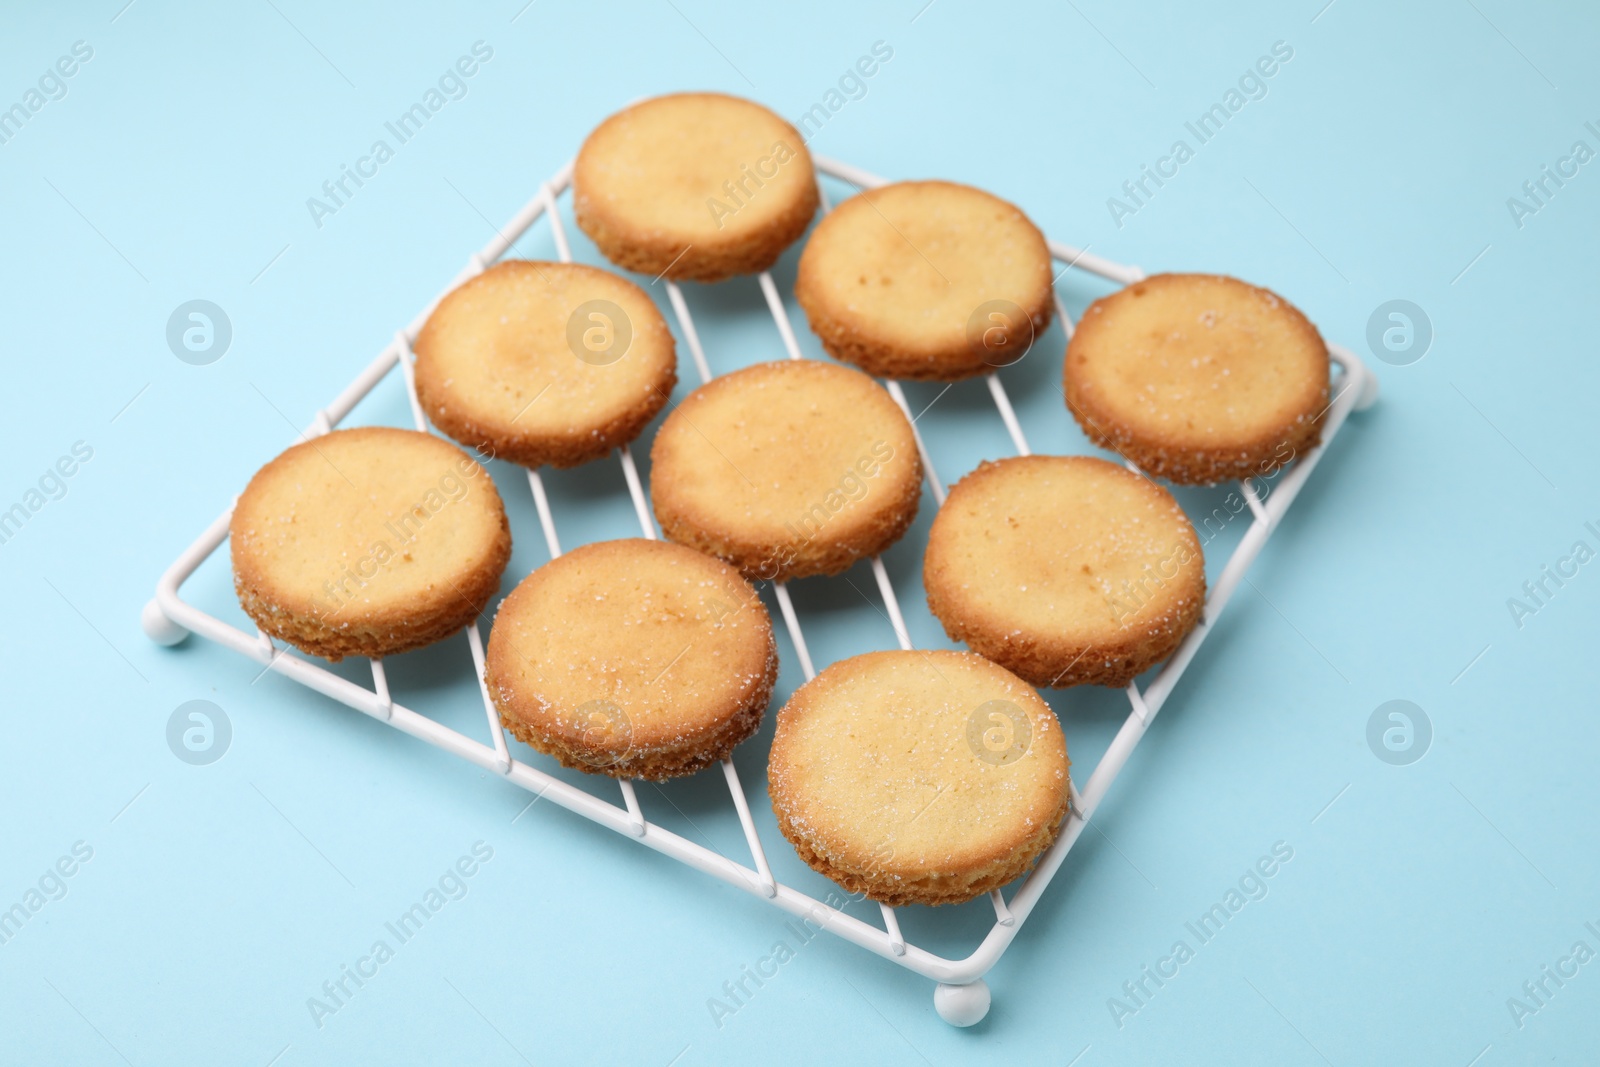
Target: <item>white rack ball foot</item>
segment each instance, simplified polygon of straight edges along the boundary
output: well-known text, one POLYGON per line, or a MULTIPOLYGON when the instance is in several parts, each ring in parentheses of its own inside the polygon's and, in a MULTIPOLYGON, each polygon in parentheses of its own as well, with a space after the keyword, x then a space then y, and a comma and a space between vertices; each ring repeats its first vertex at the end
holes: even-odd
POLYGON ((941 983, 936 987, 933 1000, 936 1012, 946 1022, 957 1027, 968 1027, 976 1024, 986 1016, 991 1006, 991 992, 986 983, 980 979, 969 984, 955 985, 941 983))
POLYGON ((175 646, 189 636, 189 631, 167 617, 155 599, 151 599, 142 607, 140 619, 142 630, 151 641, 163 646, 175 646))

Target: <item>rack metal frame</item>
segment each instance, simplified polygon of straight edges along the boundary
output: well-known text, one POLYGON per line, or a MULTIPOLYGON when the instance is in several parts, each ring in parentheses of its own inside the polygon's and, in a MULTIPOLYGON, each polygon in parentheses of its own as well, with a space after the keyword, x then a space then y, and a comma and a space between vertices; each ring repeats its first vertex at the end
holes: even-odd
MULTIPOLYGON (((486 716, 488 742, 469 737, 392 700, 382 659, 370 660, 372 688, 366 688, 287 648, 279 647, 264 632, 247 633, 182 598, 182 584, 228 539, 231 505, 168 567, 141 616, 150 639, 171 646, 194 632, 306 687, 506 779, 525 790, 740 889, 855 945, 937 982, 933 1001, 940 1017, 957 1026, 972 1025, 988 1012, 991 994, 983 979, 1019 933, 1123 766, 1211 630, 1236 588, 1353 410, 1363 409, 1376 401, 1377 378, 1349 349, 1330 345, 1336 374, 1321 443, 1287 469, 1265 501, 1247 479, 1239 486, 1253 519, 1208 594, 1202 620, 1142 691, 1135 682, 1126 688, 1131 712, 1080 791, 1073 782, 1071 813, 1061 833, 1009 900, 993 891, 994 924, 969 956, 948 959, 906 941, 893 908, 880 905, 881 929, 775 879, 755 825, 748 798, 731 759, 720 765, 751 856, 746 866, 651 822, 644 813, 632 781, 620 780, 621 804, 607 802, 511 755, 497 710, 483 685, 484 643, 476 622, 466 632, 486 716)), ((332 403, 316 412, 301 440, 328 433, 397 366, 404 376, 415 429, 431 431, 415 391, 411 345, 439 298, 498 260, 541 218, 548 218, 559 259, 571 261, 571 250, 556 202, 571 185, 572 163, 567 164, 476 254, 445 290, 404 328, 332 403)), ((1143 279, 1142 271, 1051 240, 1050 255, 1057 261, 1126 286, 1143 279)), ((702 383, 713 377, 683 291, 667 279, 668 300, 702 383)), ((659 537, 631 448, 616 450, 644 537, 659 537)), ((774 584, 775 598, 806 680, 816 673, 794 605, 783 582, 774 584)), ((779 290, 767 271, 757 278, 789 358, 804 359, 779 290)), ((912 647, 897 597, 882 559, 872 558, 872 571, 899 646, 912 647)), ((999 376, 990 372, 985 381, 1017 453, 1030 454, 1029 445, 999 376)), ((527 471, 529 485, 551 559, 561 552, 550 502, 537 469, 527 471)), ((814 157, 819 176, 826 175, 864 190, 887 184, 884 179, 835 160, 814 157)), ((930 490, 941 505, 946 493, 913 422, 930 490)), ((913 418, 900 384, 885 382, 893 399, 913 418)), ((1056 311, 1070 338, 1074 326, 1057 296, 1056 311)))

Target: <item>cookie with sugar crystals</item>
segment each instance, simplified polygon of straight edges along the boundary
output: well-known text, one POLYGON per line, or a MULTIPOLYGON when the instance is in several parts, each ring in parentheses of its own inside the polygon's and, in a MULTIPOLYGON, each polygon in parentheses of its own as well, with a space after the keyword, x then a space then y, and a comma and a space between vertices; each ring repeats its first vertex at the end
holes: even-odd
POLYGON ((860 558, 881 552, 902 536, 915 517, 923 472, 910 422, 885 390, 859 371, 818 360, 788 360, 754 365, 716 379, 694 391, 663 422, 652 447, 651 499, 665 536, 735 564, 747 576, 768 581, 841 572, 860 558))
POLYGON ((1019 360, 1051 321, 1054 307, 1050 253, 1044 236, 1017 206, 976 188, 944 181, 909 181, 862 191, 826 216, 809 239, 800 261, 795 292, 812 328, 829 354, 880 377, 955 380, 986 373, 1019 360))
POLYGON ((536 569, 502 602, 493 625, 486 657, 485 683, 506 727, 518 738, 570 767, 620 778, 664 779, 691 773, 722 759, 757 730, 776 681, 778 662, 770 618, 754 590, 732 567, 691 549, 660 541, 630 539, 587 544, 536 569))
POLYGON ((415 340, 417 396, 432 423, 449 436, 484 453, 532 468, 545 464, 566 468, 596 459, 633 440, 668 401, 677 379, 675 343, 656 305, 639 286, 609 271, 576 264, 511 260, 494 265, 443 297, 415 340))
POLYGON ((380 426, 334 431, 293 446, 257 472, 236 503, 230 522, 230 548, 236 591, 243 609, 265 632, 307 652, 335 661, 347 656, 385 657, 436 642, 472 623, 496 591, 512 546, 503 504, 487 472, 457 447, 431 434, 380 426))
POLYGON ((1270 291, 1223 275, 1161 274, 1133 284, 1089 305, 1067 349, 1063 379, 1067 405, 1087 436, 1152 473, 1180 484, 1207 484, 1270 473, 1317 445, 1328 402, 1329 354, 1319 331, 1298 309, 1270 291))
POLYGON ((709 282, 765 270, 807 229, 820 201, 811 157, 798 131, 769 109, 739 97, 704 92, 670 94, 639 102, 609 117, 587 137, 577 157, 573 174, 574 210, 577 223, 613 264, 648 275, 709 282))
POLYGON ((1069 762, 1060 724, 1036 691, 1008 671, 974 654, 950 651, 871 652, 833 664, 797 690, 780 712, 769 761, 769 789, 779 828, 805 862, 846 889, 889 905, 958 903, 999 888, 1026 872, 1056 838, 1069 803, 1069 762))
POLYGON ((1172 653, 1202 617, 1206 590, 1203 554, 1193 527, 1169 491, 1145 477, 1094 456, 1030 456, 985 463, 954 485, 931 527, 923 566, 928 605, 950 636, 1036 685, 1058 687, 1085 684, 1122 686, 1172 653))

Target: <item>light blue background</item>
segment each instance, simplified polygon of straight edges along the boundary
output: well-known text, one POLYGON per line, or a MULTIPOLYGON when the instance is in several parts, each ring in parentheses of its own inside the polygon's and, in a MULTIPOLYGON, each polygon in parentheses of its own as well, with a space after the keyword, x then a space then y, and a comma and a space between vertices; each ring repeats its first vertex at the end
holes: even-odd
MULTIPOLYGON (((756 5, 677 0, 608 7, 549 0, 454 5, 178 4, 108 0, 3 16, 0 104, 8 105, 78 39, 95 55, 0 152, 6 351, 0 506, 10 506, 78 439, 95 455, 0 552, 5 708, 0 906, 9 906, 80 839, 95 855, 0 953, 0 1061, 22 1063, 674 1062, 1297 1063, 1592 1063, 1600 1033, 1600 962, 1591 962, 1518 1030, 1505 1002, 1600 922, 1595 645, 1600 563, 1590 563, 1519 629, 1505 603, 1596 524, 1594 320, 1600 164, 1590 163, 1519 229, 1505 202, 1600 120, 1593 9, 1489 0, 1192 5, 1139 9, 1097 0, 1014 9, 955 0, 811 4, 777 16, 756 5), (542 802, 479 772, 196 639, 171 652, 145 641, 137 617, 161 570, 458 269, 607 114, 640 95, 701 86, 750 95, 795 118, 879 39, 895 54, 811 145, 887 177, 948 177, 1016 200, 1053 236, 1150 269, 1215 269, 1273 286, 1363 357, 1368 315, 1393 297, 1421 304, 1437 334, 1421 363, 1378 367, 1384 399, 1338 439, 1016 944, 989 977, 996 1005, 981 1027, 957 1032, 932 1014, 930 982, 833 939, 816 939, 719 1030, 705 1003, 784 934, 776 910, 542 802), (495 854, 454 901, 319 1031, 305 1004, 478 839, 495 854), (1295 854, 1254 902, 1120 1030, 1106 1003, 1278 840, 1295 854), (494 58, 343 210, 314 227, 306 202, 480 38, 494 58), (1105 203, 1280 39, 1295 56, 1140 212, 1115 226, 1105 203), (1432 751, 1411 767, 1380 763, 1364 740, 1372 709, 1395 697, 1417 702, 1433 720, 1432 751), (181 364, 163 340, 172 308, 199 296, 226 308, 235 338, 220 363, 181 364), (192 768, 167 750, 167 716, 195 697, 224 706, 235 735, 221 762, 192 768)), ((782 354, 754 282, 687 289, 719 371, 782 354)), ((980 383, 944 395, 921 421, 946 481, 1011 447, 980 383)), ((466 730, 483 729, 462 637, 392 665, 396 696, 466 730)), ((818 663, 893 643, 888 625, 843 580, 795 587, 818 663)), ((549 479, 567 543, 637 532, 615 461, 549 479)), ((1063 337, 1056 328, 1006 378, 1036 449, 1083 450, 1055 386, 1063 337)), ((650 817, 744 859, 718 778, 641 789, 650 817)), ((1084 775, 1123 714, 1118 693, 1071 691, 1052 696, 1084 775)), ((920 645, 949 644, 920 602, 920 551, 932 505, 888 561, 920 645)), ((505 588, 546 558, 523 480, 497 467, 517 542, 505 588)), ((953 954, 968 951, 985 922, 981 905, 950 916, 906 912, 907 934, 953 954)), ((223 559, 188 587, 193 600, 238 620, 223 559)), ((779 876, 826 891, 793 857, 757 800, 779 876)), ((397 379, 384 384, 351 421, 405 421, 397 379)), ((1057 287, 1075 313, 1107 288, 1073 271, 1057 287)), ((737 759, 759 795, 769 726, 737 759)), ((519 245, 531 257, 554 254, 543 226, 519 245)), ((800 677, 786 643, 780 699, 800 677)), ((864 566, 847 576, 876 603, 864 566)))

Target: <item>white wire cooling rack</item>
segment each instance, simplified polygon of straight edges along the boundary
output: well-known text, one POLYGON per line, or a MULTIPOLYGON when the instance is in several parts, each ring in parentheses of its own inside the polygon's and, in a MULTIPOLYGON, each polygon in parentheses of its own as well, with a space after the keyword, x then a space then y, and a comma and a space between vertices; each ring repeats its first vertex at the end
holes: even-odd
MULTIPOLYGON (((748 867, 655 824, 644 814, 632 781, 620 780, 621 804, 607 802, 512 756, 496 709, 483 685, 483 640, 476 622, 466 630, 487 720, 488 743, 453 730, 392 700, 382 660, 370 660, 372 689, 357 684, 290 650, 278 647, 260 630, 251 635, 182 599, 181 585, 227 540, 232 509, 225 510, 164 573, 140 620, 148 637, 164 645, 177 644, 192 631, 334 700, 505 778, 539 796, 781 908, 845 940, 937 982, 933 1000, 939 1016, 958 1027, 977 1023, 990 1009, 990 991, 983 980, 1020 931, 1094 812, 1271 534, 1352 411, 1375 402, 1377 383, 1370 370, 1346 348, 1329 346, 1337 371, 1321 444, 1297 460, 1265 501, 1247 479, 1239 487, 1253 515, 1251 523, 1209 592, 1202 620, 1144 690, 1128 685, 1129 715, 1081 790, 1072 784, 1072 811, 1062 832, 1008 901, 999 890, 990 894, 996 921, 970 955, 949 959, 906 941, 893 908, 881 906, 881 929, 775 879, 734 764, 726 759, 720 765, 751 856, 748 867)), ((330 405, 316 412, 302 439, 328 433, 397 365, 403 373, 416 429, 430 430, 414 389, 411 344, 438 300, 422 311, 330 405)), ((540 217, 548 217, 560 260, 572 257, 556 202, 571 184, 571 163, 558 172, 468 264, 442 295, 496 262, 540 217)), ((1125 286, 1144 278, 1142 271, 1051 240, 1052 258, 1125 286)), ((682 290, 668 280, 665 285, 674 314, 702 382, 713 377, 682 290)), ((623 473, 644 537, 658 536, 631 448, 618 449, 623 473)), ((758 281, 789 357, 803 358, 784 304, 770 273, 762 272, 758 281)), ((816 673, 786 585, 777 583, 774 594, 806 680, 816 673)), ((871 567, 898 643, 908 650, 912 644, 888 572, 876 556, 871 567)), ((1031 452, 1000 377, 991 372, 984 379, 1018 454, 1031 452)), ((551 558, 561 553, 549 501, 538 471, 528 471, 529 485, 551 558)), ((818 172, 864 189, 882 186, 885 180, 840 162, 816 156, 818 172)), ((946 493, 913 423, 931 493, 941 505, 946 493)), ((899 383, 887 381, 888 390, 910 419, 911 413, 899 383)), ((1056 311, 1069 338, 1074 327, 1058 296, 1056 311)))

